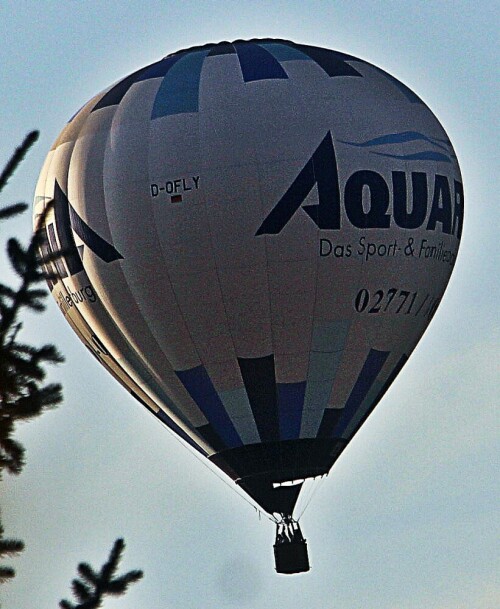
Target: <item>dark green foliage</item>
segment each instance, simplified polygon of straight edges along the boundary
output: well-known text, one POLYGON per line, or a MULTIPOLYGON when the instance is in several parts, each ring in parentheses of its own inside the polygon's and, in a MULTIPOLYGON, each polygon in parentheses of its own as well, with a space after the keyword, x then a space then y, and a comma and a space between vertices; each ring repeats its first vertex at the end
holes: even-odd
MULTIPOLYGON (((60 384, 43 384, 46 373, 44 365, 62 362, 62 358, 53 345, 37 347, 19 342, 18 337, 23 325, 18 316, 25 309, 39 312, 43 310, 46 291, 38 286, 45 279, 37 258, 37 253, 40 246, 41 234, 36 232, 27 247, 23 247, 18 240, 11 238, 7 244, 7 256, 12 268, 19 279, 19 286, 15 289, 0 282, 0 479, 4 470, 11 474, 19 474, 24 464, 24 447, 13 437, 16 422, 34 418, 60 402, 62 397, 60 384)), ((23 143, 18 147, 0 175, 0 193, 37 138, 39 133, 34 131, 27 135, 23 143)), ((21 552, 24 548, 23 541, 3 538, 4 529, 0 522, 0 559, 21 552)), ((26 203, 17 203, 0 208, 0 222, 23 212, 27 209, 26 203)), ((15 569, 0 564, 0 584, 10 580, 15 576, 15 569)))
POLYGON ((0 175, 0 192, 2 191, 9 179, 13 174, 31 147, 37 140, 39 136, 39 131, 33 131, 28 133, 21 145, 17 148, 0 175))
MULTIPOLYGON (((46 374, 45 365, 58 363, 64 360, 53 345, 45 345, 39 348, 19 342, 18 336, 23 324, 18 319, 24 308, 38 313, 45 309, 44 300, 47 294, 46 290, 39 287, 45 280, 45 276, 39 264, 38 253, 42 237, 41 232, 36 231, 27 247, 23 247, 16 238, 9 239, 7 245, 7 255, 12 268, 19 279, 20 285, 15 289, 0 282, 0 478, 4 469, 12 474, 19 474, 24 464, 24 449, 21 444, 12 438, 16 422, 31 419, 58 404, 62 400, 61 386, 57 384, 43 384, 46 374)), ((27 135, 22 145, 18 147, 0 175, 0 192, 39 135, 34 131, 27 135)), ((5 219, 23 212, 28 207, 23 202, 5 207, 0 210, 0 219, 5 219)))
MULTIPOLYGON (((24 544, 22 541, 13 539, 6 539, 3 537, 4 529, 0 522, 0 558, 3 559, 19 553, 24 549, 24 544)), ((10 580, 15 576, 15 571, 13 568, 1 565, 0 568, 0 584, 10 580)))
POLYGON ((18 203, 9 206, 3 209, 0 209, 0 220, 9 218, 9 217, 17 215, 23 212, 28 208, 27 204, 23 203, 18 203))
POLYGON ((78 604, 74 604, 66 600, 61 600, 59 604, 61 609, 99 609, 106 595, 121 596, 126 592, 130 584, 139 581, 143 576, 143 572, 139 570, 132 570, 120 576, 114 577, 116 571, 118 567, 125 544, 124 539, 116 539, 107 561, 97 573, 88 563, 79 563, 78 568, 79 579, 74 579, 72 583, 72 592, 78 604))

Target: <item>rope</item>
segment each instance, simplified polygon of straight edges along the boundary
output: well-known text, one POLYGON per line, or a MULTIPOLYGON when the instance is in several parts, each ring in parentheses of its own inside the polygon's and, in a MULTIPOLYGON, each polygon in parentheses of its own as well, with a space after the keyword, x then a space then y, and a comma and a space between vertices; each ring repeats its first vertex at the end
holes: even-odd
POLYGON ((318 490, 323 483, 327 475, 322 475, 319 480, 313 478, 313 485, 310 492, 309 496, 303 508, 300 513, 296 519, 297 522, 299 522, 318 490))
MULTIPOLYGON (((224 483, 228 487, 238 495, 258 513, 260 521, 263 513, 258 505, 249 499, 239 488, 234 481, 229 482, 207 458, 202 456, 173 432, 167 425, 163 424, 173 438, 183 446, 187 448, 192 455, 206 468, 224 483)), ((278 522, 276 518, 264 512, 264 516, 272 522, 276 523, 278 522)))

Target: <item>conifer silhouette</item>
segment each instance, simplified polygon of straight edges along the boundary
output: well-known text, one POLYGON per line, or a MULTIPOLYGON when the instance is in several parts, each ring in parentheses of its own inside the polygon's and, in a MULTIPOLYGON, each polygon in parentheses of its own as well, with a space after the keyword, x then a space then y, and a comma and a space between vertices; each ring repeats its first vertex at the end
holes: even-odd
MULTIPOLYGON (((7 252, 9 261, 20 282, 19 288, 15 289, 0 282, 0 478, 4 469, 12 474, 19 474, 24 464, 24 447, 12 437, 16 422, 31 419, 41 414, 46 410, 55 406, 62 400, 62 393, 60 384, 43 384, 46 374, 44 365, 58 363, 64 360, 53 345, 45 345, 37 347, 19 342, 18 336, 23 324, 19 320, 19 315, 23 309, 39 312, 45 310, 44 299, 47 295, 46 290, 39 287, 40 283, 45 281, 46 277, 39 264, 38 253, 42 238, 42 231, 36 231, 27 247, 23 247, 16 238, 10 238, 7 243, 7 252)), ((38 132, 34 131, 27 135, 23 143, 18 147, 0 175, 0 193, 38 136, 38 132)), ((24 202, 0 208, 0 221, 26 211, 27 206, 24 202)))
MULTIPOLYGON (((24 544, 22 541, 14 539, 6 539, 3 537, 4 529, 0 522, 0 558, 3 559, 19 553, 24 549, 24 544)), ((6 582, 15 577, 15 570, 11 567, 0 565, 0 584, 6 582)))
POLYGON ((115 541, 107 562, 101 568, 99 572, 95 571, 88 563, 80 563, 77 568, 80 579, 72 580, 72 591, 74 596, 79 604, 74 604, 66 600, 61 600, 59 604, 61 609, 99 609, 106 595, 121 596, 126 592, 130 584, 139 581, 143 576, 143 572, 139 570, 132 570, 122 575, 114 577, 118 567, 125 544, 124 540, 120 538, 115 541))
MULTIPOLYGON (((28 420, 57 405, 62 399, 61 386, 57 384, 43 385, 46 364, 62 362, 62 358, 53 345, 45 345, 39 348, 19 342, 18 337, 22 327, 19 317, 24 308, 37 312, 43 310, 46 291, 37 287, 46 278, 40 268, 37 253, 43 235, 38 231, 33 236, 27 247, 23 247, 17 239, 12 238, 7 241, 7 255, 12 268, 19 279, 20 286, 16 289, 0 282, 0 480, 4 470, 11 474, 20 474, 24 464, 24 447, 13 437, 16 421, 28 420)), ((38 131, 31 131, 16 150, 0 174, 0 193, 8 181, 38 137, 38 131)), ((19 553, 25 548, 21 540, 3 538, 4 528, 0 521, 0 560, 19 553)), ((0 222, 24 212, 28 207, 25 202, 0 207, 0 222)), ((0 584, 10 580, 15 576, 15 570, 9 566, 0 565, 0 584)))

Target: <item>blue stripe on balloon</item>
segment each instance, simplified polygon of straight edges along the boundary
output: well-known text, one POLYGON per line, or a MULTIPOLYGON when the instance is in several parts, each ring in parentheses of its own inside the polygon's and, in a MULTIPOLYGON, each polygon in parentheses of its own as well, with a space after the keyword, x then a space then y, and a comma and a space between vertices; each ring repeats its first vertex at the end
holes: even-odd
POLYGON ((287 79, 288 77, 285 71, 275 57, 261 46, 253 43, 246 43, 242 42, 235 45, 236 51, 239 59, 244 81, 249 82, 268 79, 287 79))
POLYGON ((190 395, 203 413, 210 424, 227 447, 231 448, 244 445, 235 429, 216 391, 204 366, 200 366, 184 371, 176 371, 176 374, 190 395))
POLYGON ((199 88, 202 66, 209 49, 205 50, 188 53, 180 57, 167 73, 162 82, 156 96, 153 106, 151 118, 155 119, 161 117, 183 113, 194 113, 199 111, 199 88))
POLYGON ((381 351, 374 349, 370 349, 369 353, 364 363, 361 371, 347 400, 340 419, 333 430, 332 437, 340 437, 366 396, 377 376, 382 368, 390 353, 389 351, 381 351))
POLYGON ((295 383, 277 383, 279 418, 280 439, 283 440, 299 439, 306 385, 306 381, 295 383))
POLYGON ((259 46, 272 54, 277 61, 282 62, 280 61, 301 60, 312 61, 311 57, 310 57, 296 48, 282 43, 264 43, 257 45, 259 46))

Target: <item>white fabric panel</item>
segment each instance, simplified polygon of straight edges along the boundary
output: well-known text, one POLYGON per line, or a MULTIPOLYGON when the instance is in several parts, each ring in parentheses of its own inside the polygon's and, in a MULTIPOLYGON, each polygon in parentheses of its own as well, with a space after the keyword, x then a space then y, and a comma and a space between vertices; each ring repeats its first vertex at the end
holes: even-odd
MULTIPOLYGON (((144 104, 144 109, 139 113, 150 125, 146 125, 141 121, 141 129, 137 131, 137 136, 144 135, 145 128, 149 129, 149 148, 148 153, 149 177, 152 183, 158 183, 178 179, 185 179, 200 175, 202 163, 200 139, 199 118, 198 113, 185 113, 172 115, 151 119, 151 109, 152 105, 143 93, 146 87, 153 92, 157 86, 159 79, 154 79, 154 86, 152 81, 147 81, 133 87, 142 89, 136 93, 142 96, 136 103, 144 104)), ((198 201, 199 191, 192 182, 192 191, 182 191, 189 202, 198 201)), ((159 195, 161 199, 164 195, 159 195)))
POLYGON ((272 334, 268 285, 265 270, 261 267, 233 267, 230 271, 224 269, 219 272, 219 278, 222 294, 224 308, 228 318, 231 336, 236 356, 245 358, 260 357, 273 353, 272 334))
POLYGON ((190 335, 200 361, 204 363, 215 361, 225 361, 234 356, 234 349, 216 273, 198 272, 171 274, 172 285, 190 335))
POLYGON ((157 230, 158 241, 161 248, 158 254, 162 253, 168 273, 179 274, 193 272, 215 273, 215 267, 212 250, 212 242, 205 204, 185 200, 178 203, 155 204, 153 209, 157 230))
POLYGON ((66 320, 81 340, 115 379, 123 385, 127 390, 135 393, 153 412, 157 412, 161 408, 200 446, 209 453, 211 450, 203 439, 197 434, 193 432, 192 425, 181 412, 179 417, 174 413, 177 409, 167 397, 152 377, 147 372, 142 364, 130 350, 121 337, 115 334, 114 343, 110 342, 111 329, 113 324, 110 318, 105 329, 100 328, 96 322, 95 308, 91 310, 91 315, 86 311, 74 306, 65 315, 66 320), (96 343, 93 338, 97 334, 100 342, 96 343), (110 356, 100 348, 101 343, 110 356), (127 353, 128 362, 121 354, 127 353), (92 322, 92 328, 87 322, 92 322), (116 345, 122 345, 119 349, 116 345))
POLYGON ((343 257, 338 258, 333 255, 321 257, 318 264, 317 292, 314 313, 316 323, 349 319, 355 315, 354 299, 359 289, 362 285, 360 281, 362 263, 351 255, 348 259, 345 256, 349 242, 349 237, 340 237, 335 236, 327 237, 332 244, 333 252, 336 246, 339 255, 343 253, 343 257))
MULTIPOLYGON (((106 234, 111 239, 107 218, 103 208, 105 199, 103 189, 103 183, 99 180, 86 182, 86 167, 93 168, 97 173, 99 165, 102 168, 108 138, 103 138, 97 125, 102 121, 109 124, 116 107, 100 109, 88 119, 92 124, 89 130, 85 135, 85 145, 80 147, 77 141, 75 145, 75 152, 72 156, 69 168, 68 189, 68 197, 70 202, 74 200, 80 212, 88 217, 89 214, 85 213, 85 202, 93 201, 98 208, 100 203, 101 211, 100 215, 94 217, 92 229, 100 235, 106 234), (88 197, 85 188, 89 184, 90 190, 88 197), (86 150, 90 158, 86 158, 86 150)), ((121 331, 130 342, 130 328, 140 329, 142 337, 148 336, 149 332, 134 301, 130 296, 129 290, 120 268, 117 264, 109 264, 101 260, 87 247, 87 255, 86 268, 95 289, 113 318, 118 319, 117 307, 123 311, 121 331), (129 325, 126 331, 123 320, 134 318, 134 324, 129 325), (120 299, 116 298, 115 294, 120 294, 120 299)), ((160 355, 157 349, 155 355, 160 355)), ((135 344, 134 349, 139 345, 135 344)))
POLYGON ((313 316, 316 278, 316 261, 303 260, 269 264, 269 283, 271 299, 271 309, 274 353, 298 353, 309 351, 312 337, 313 316))
POLYGON ((227 391, 231 391, 238 388, 242 388, 244 385, 237 359, 233 357, 225 361, 213 361, 207 362, 205 368, 218 394, 219 393, 227 391))
MULTIPOLYGON (((206 167, 200 180, 206 203, 206 213, 209 221, 211 242, 217 267, 227 273, 234 272, 233 269, 248 266, 262 268, 266 265, 265 239, 256 239, 254 234, 262 220, 262 213, 259 202, 259 192, 258 165, 246 162, 237 165, 233 162, 225 167, 211 169, 206 167)), ((210 161, 211 148, 206 148, 206 162, 210 161)))
MULTIPOLYGON (((245 98, 239 113, 235 118, 240 122, 245 122, 251 126, 251 132, 248 141, 255 152, 255 158, 265 167, 268 163, 281 162, 286 159, 300 157, 304 158, 308 151, 306 147, 308 141, 315 141, 314 136, 318 129, 309 121, 303 119, 308 110, 303 106, 301 92, 297 87, 296 83, 291 79, 276 80, 272 81, 266 79, 245 85, 245 98), (267 137, 261 137, 264 132, 267 137)), ((325 134, 322 132, 319 136, 319 142, 325 134)))

